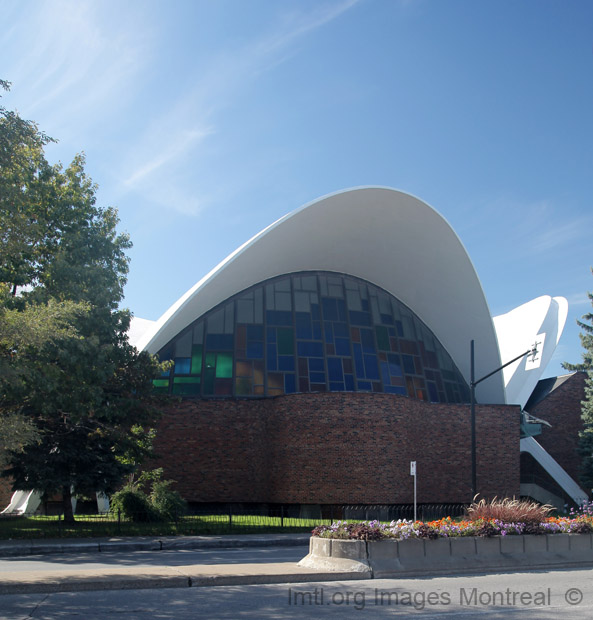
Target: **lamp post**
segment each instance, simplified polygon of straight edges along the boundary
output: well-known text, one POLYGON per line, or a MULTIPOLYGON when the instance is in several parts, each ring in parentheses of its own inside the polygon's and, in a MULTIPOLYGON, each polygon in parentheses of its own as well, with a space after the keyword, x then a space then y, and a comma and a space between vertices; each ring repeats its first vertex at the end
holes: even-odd
POLYGON ((472 493, 471 502, 475 498, 477 491, 476 458, 476 425, 475 402, 475 387, 480 383, 503 369, 509 365, 530 354, 535 357, 537 350, 537 344, 535 344, 528 350, 484 376, 476 381, 475 377, 474 340, 471 340, 470 347, 470 393, 471 415, 471 495, 472 493))

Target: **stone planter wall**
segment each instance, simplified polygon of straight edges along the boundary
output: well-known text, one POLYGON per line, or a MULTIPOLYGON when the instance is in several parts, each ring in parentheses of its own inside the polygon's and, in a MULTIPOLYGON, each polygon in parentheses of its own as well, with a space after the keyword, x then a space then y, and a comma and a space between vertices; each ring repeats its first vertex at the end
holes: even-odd
POLYGON ((299 564, 303 566, 338 572, 355 572, 370 578, 378 578, 427 574, 478 572, 486 570, 506 570, 567 567, 572 566, 593 566, 593 534, 549 534, 547 535, 497 536, 490 538, 464 537, 441 538, 433 540, 416 539, 371 541, 340 540, 312 537, 310 541, 310 552, 299 564))

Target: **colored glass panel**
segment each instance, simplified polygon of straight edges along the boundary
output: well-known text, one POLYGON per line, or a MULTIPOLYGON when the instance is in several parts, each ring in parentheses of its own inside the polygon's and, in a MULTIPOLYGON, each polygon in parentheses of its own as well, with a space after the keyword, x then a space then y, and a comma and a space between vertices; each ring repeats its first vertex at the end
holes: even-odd
POLYGON ((228 378, 232 378, 233 357, 232 354, 218 353, 216 361, 216 379, 228 378))
POLYGON ((192 345, 191 370, 191 374, 200 374, 202 370, 202 349, 203 349, 202 345, 192 345))
POLYGON ((278 328, 277 335, 278 355, 294 355, 294 334, 293 329, 278 328))
POLYGON ((191 358, 190 357, 186 358, 175 358, 175 362, 174 373, 177 374, 189 374, 191 366, 191 358))

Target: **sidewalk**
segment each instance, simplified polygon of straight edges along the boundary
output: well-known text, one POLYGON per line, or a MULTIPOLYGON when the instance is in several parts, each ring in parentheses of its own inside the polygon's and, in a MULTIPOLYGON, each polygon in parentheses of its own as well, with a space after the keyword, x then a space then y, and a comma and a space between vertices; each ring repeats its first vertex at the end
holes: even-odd
MULTIPOLYGON (((99 569, 76 569, 59 565, 46 570, 7 573, 0 575, 0 595, 29 593, 62 592, 97 590, 197 587, 227 585, 243 585, 362 579, 371 577, 365 573, 338 573, 300 567, 294 562, 271 563, 168 566, 147 566, 103 567, 99 569)), ((224 549, 244 547, 303 546, 303 558, 307 553, 310 534, 271 534, 264 536, 260 535, 122 538, 13 541, 0 541, 0 561, 41 554, 103 553, 192 549, 224 549)))

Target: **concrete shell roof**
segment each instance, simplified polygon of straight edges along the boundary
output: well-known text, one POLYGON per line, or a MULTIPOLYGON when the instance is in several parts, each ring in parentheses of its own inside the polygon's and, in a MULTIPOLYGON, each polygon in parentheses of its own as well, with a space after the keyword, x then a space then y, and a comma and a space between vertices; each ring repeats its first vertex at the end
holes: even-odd
MULTIPOLYGON (((431 207, 411 195, 389 188, 367 187, 342 191, 319 199, 285 216, 252 238, 225 259, 176 302, 139 340, 137 347, 155 354, 185 327, 214 307, 240 291, 272 277, 298 271, 319 270, 350 274, 368 281, 388 291, 414 311, 439 339, 469 383, 470 339, 476 340, 476 377, 481 377, 501 364, 496 336, 490 312, 480 283, 470 259, 461 242, 446 220, 431 207)), ((498 374, 478 385, 477 400, 484 403, 505 403, 502 375, 498 374)))

